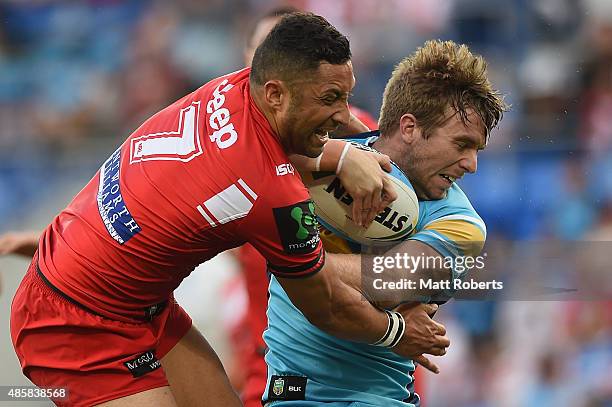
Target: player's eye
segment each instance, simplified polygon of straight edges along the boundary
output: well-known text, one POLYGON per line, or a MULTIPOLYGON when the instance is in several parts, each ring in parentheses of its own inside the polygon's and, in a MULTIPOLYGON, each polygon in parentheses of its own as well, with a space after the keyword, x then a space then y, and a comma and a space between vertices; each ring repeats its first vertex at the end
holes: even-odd
POLYGON ((335 103, 337 99, 338 98, 331 96, 327 96, 329 97, 324 97, 322 100, 324 104, 329 105, 331 105, 335 103))

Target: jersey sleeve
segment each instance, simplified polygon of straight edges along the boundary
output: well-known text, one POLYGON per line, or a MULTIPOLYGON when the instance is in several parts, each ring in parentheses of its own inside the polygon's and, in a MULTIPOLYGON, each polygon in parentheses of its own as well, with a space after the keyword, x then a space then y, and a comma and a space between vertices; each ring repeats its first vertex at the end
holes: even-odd
POLYGON ((479 255, 484 245, 486 237, 486 229, 483 221, 475 214, 455 215, 447 215, 434 220, 429 223, 420 231, 415 234, 410 239, 420 241, 427 244, 444 256, 456 257, 460 256, 465 257, 469 256, 474 257, 479 255))
POLYGON ((436 201, 428 201, 422 206, 424 214, 416 228, 417 232, 410 239, 420 241, 432 247, 442 255, 454 257, 463 256, 478 256, 483 248, 486 237, 486 225, 474 209, 465 195, 455 184, 449 191, 447 198, 436 201))
POLYGON ((241 233, 247 241, 253 245, 267 260, 269 271, 276 276, 287 278, 304 278, 313 275, 322 269, 325 261, 325 254, 320 237, 314 205, 310 199, 307 191, 296 174, 275 180, 270 188, 264 189, 251 212, 241 227, 241 233))
MULTIPOLYGON (((458 278, 463 279, 467 275, 466 270, 459 258, 478 257, 482 250, 486 239, 486 226, 484 222, 474 209, 468 199, 458 186, 454 185, 449 191, 447 198, 437 201, 431 201, 424 203, 424 216, 420 219, 416 229, 418 231, 409 239, 419 241, 430 246, 446 259, 452 259, 453 263, 452 274, 452 280, 458 278)), ((452 296, 454 292, 445 290, 435 301, 444 301, 452 296)))

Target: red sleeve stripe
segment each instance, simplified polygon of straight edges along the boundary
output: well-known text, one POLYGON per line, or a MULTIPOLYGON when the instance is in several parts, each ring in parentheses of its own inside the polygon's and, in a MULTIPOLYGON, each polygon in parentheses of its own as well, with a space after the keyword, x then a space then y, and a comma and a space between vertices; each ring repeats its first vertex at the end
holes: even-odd
POLYGON ((268 263, 268 268, 270 272, 276 276, 286 278, 304 278, 312 276, 321 270, 325 262, 325 251, 320 247, 319 255, 312 261, 299 266, 291 267, 276 266, 268 263))

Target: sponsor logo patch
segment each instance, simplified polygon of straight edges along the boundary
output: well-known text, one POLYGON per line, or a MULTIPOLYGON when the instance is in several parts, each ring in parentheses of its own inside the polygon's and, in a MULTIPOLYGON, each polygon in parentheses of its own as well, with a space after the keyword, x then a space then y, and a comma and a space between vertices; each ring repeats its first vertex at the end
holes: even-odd
POLYGON ((150 350, 142 354, 131 360, 123 363, 133 376, 135 378, 140 377, 161 367, 161 362, 156 358, 154 350, 150 350))
POLYGON ((279 396, 284 392, 284 379, 280 378, 274 380, 273 384, 272 391, 274 394, 274 395, 279 396))
POLYGON ((304 400, 307 382, 307 377, 287 375, 280 376, 273 375, 270 380, 270 383, 268 387, 267 397, 269 401, 276 400, 304 400))
POLYGON ((294 172, 294 167, 289 163, 285 163, 277 166, 276 167, 276 174, 277 176, 281 176, 291 174, 293 175, 295 171, 294 172))
POLYGON ((140 227, 136 222, 128 210, 123 199, 120 188, 120 174, 121 148, 118 148, 103 165, 100 170, 100 176, 97 200, 99 212, 107 230, 111 237, 120 244, 124 244, 135 235, 141 231, 140 227))
POLYGON ((283 247, 285 252, 291 254, 304 254, 313 252, 320 240, 318 228, 318 224, 315 213, 314 204, 309 200, 292 205, 273 209, 274 216, 283 247))

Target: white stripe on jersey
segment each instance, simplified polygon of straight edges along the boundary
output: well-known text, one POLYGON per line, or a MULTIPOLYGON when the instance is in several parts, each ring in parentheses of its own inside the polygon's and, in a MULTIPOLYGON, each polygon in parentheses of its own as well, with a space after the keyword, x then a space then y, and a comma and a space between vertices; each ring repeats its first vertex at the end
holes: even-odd
POLYGON ((197 208, 200 213, 209 223, 212 227, 216 227, 217 225, 204 210, 201 205, 197 205, 197 208))
POLYGON ((252 190, 242 179, 238 179, 238 183, 251 197, 254 201, 258 198, 257 194, 253 191, 252 190))
POLYGON ((245 217, 250 211, 257 196, 247 184, 241 178, 237 181, 247 192, 253 201, 253 203, 249 198, 236 184, 232 184, 227 188, 209 199, 203 203, 204 208, 198 206, 198 210, 213 228, 218 225, 206 214, 206 210, 217 220, 219 224, 224 224, 233 220, 245 217))

